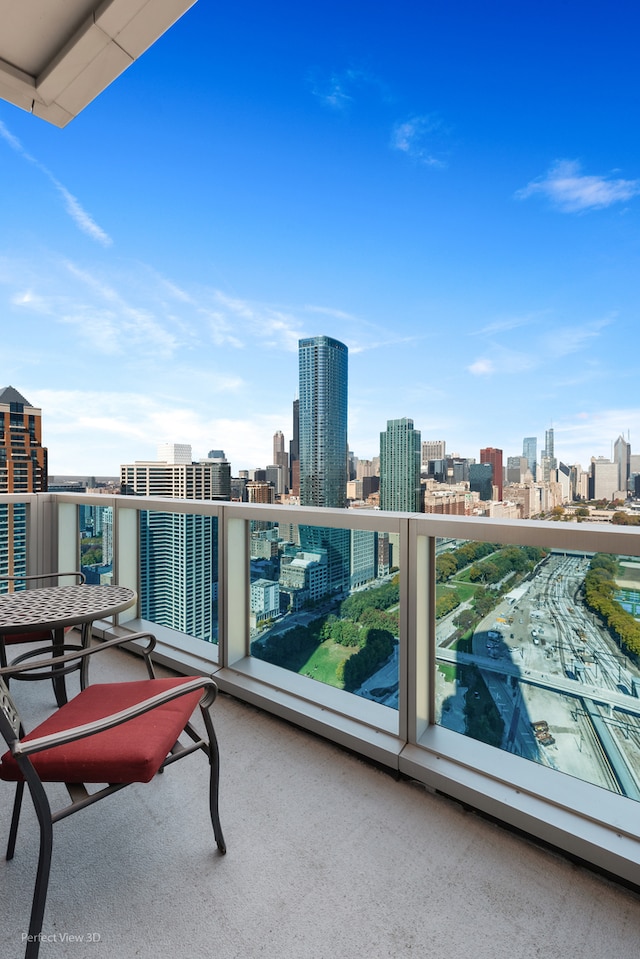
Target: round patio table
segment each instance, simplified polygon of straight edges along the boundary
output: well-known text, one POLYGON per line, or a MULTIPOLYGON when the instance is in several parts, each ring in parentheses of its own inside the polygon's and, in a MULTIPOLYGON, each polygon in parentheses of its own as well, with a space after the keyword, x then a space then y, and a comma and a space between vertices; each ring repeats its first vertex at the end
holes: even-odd
MULTIPOLYGON (((131 607, 137 601, 137 593, 132 589, 115 585, 81 585, 45 587, 14 592, 0 595, 0 642, 4 647, 4 637, 11 635, 18 639, 19 635, 48 630, 52 633, 52 644, 22 654, 12 661, 11 666, 50 651, 55 657, 67 651, 87 647, 90 641, 93 623, 98 620, 110 617, 131 607), (79 625, 81 632, 81 644, 70 645, 64 643, 65 628, 79 625)), ((24 680, 52 679, 58 705, 63 705, 67 701, 64 677, 72 669, 65 667, 37 673, 15 674, 10 678, 24 680)), ((81 670, 81 688, 86 685, 88 661, 86 657, 80 663, 71 668, 81 670)))

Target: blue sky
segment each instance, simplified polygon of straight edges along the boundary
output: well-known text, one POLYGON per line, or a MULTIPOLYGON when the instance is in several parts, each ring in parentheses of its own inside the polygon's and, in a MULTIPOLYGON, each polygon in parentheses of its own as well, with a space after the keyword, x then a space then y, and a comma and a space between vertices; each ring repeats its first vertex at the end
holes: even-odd
POLYGON ((0 101, 0 313, 3 329, 0 386, 13 385, 41 409, 51 474, 118 474, 120 463, 154 458, 159 442, 191 442, 195 458, 223 447, 234 471, 269 464, 276 429, 291 437, 291 405, 297 391, 297 340, 322 333, 343 340, 350 349, 350 448, 362 458, 376 456, 387 419, 410 416, 424 439, 446 439, 448 451, 476 457, 485 445, 521 456, 523 436, 539 436, 553 424, 557 457, 587 467, 590 455, 607 455, 621 431, 640 453, 640 398, 637 391, 640 337, 640 169, 637 46, 640 10, 629 3, 430 2, 275 3, 213 4, 200 0, 162 39, 62 131, 0 101))

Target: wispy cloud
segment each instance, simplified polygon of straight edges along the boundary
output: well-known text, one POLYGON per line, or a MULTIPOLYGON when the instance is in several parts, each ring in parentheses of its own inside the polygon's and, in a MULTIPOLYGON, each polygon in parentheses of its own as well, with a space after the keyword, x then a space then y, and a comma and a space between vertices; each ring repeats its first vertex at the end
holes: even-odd
POLYGON ((393 128, 390 145, 392 149, 402 152, 414 161, 424 165, 436 168, 441 168, 446 166, 444 151, 442 145, 442 138, 446 132, 441 120, 437 116, 429 114, 427 115, 414 115, 408 118, 397 122, 393 128))
POLYGON ((558 359, 577 352, 583 349, 592 341, 598 338, 603 330, 614 322, 614 317, 607 317, 599 320, 588 322, 579 326, 570 326, 550 331, 542 338, 542 345, 546 355, 553 359, 558 359))
MULTIPOLYGON (((477 331, 473 335, 486 334, 489 342, 485 351, 467 366, 467 371, 473 375, 483 377, 521 373, 545 367, 572 354, 584 351, 599 338, 603 331, 614 322, 615 317, 611 316, 577 325, 561 325, 548 322, 545 330, 529 337, 526 350, 519 345, 515 348, 498 340, 498 334, 508 333, 520 324, 490 324, 481 331, 477 331)), ((563 366, 563 376, 568 371, 563 366)))
POLYGON ((93 219, 83 208, 75 197, 50 173, 41 167, 45 173, 50 179, 63 198, 67 212, 78 228, 89 237, 106 247, 112 245, 112 239, 93 219))
MULTIPOLYGON (((217 334, 226 336, 231 343, 230 329, 237 329, 237 320, 242 322, 242 328, 253 342, 260 341, 270 348, 281 348, 288 352, 296 351, 299 339, 304 335, 300 321, 292 314, 266 304, 259 304, 216 290, 213 296, 218 308, 212 311, 210 319, 215 322, 217 334)), ((245 338, 235 337, 235 346, 243 347, 245 338)))
POLYGON ((485 356, 476 360, 467 368, 469 372, 476 376, 489 376, 496 372, 496 367, 493 361, 485 356))
POLYGON ((480 329, 469 333, 473 336, 494 335, 525 327, 530 325, 540 318, 541 313, 528 315, 509 317, 492 321, 480 329))
POLYGON ((586 175, 582 173, 580 162, 571 160, 560 160, 548 171, 546 175, 531 182, 524 188, 516 192, 515 197, 521 201, 536 195, 542 195, 563 212, 572 213, 606 208, 618 203, 627 201, 640 194, 640 180, 617 179, 610 176, 602 176, 586 175))
POLYGON ((336 71, 329 75, 321 77, 314 75, 309 77, 308 84, 314 97, 326 107, 333 111, 340 113, 347 111, 367 89, 375 91, 381 100, 386 102, 391 99, 389 91, 385 84, 372 72, 362 67, 350 67, 340 71, 336 71))
POLYGON ((48 169, 25 150, 18 138, 13 135, 2 121, 0 121, 0 135, 11 148, 26 161, 35 166, 50 182, 62 197, 66 211, 79 230, 97 242, 106 247, 112 245, 112 239, 83 208, 78 200, 48 169))
MULTIPOLYGON (((250 417, 213 416, 201 402, 201 393, 194 390, 197 400, 165 394, 133 391, 81 390, 30 389, 26 396, 47 413, 47 439, 50 450, 50 470, 52 474, 73 474, 77 472, 77 438, 82 437, 82 461, 92 464, 92 472, 101 475, 118 475, 120 464, 140 460, 155 460, 158 443, 177 440, 191 445, 194 458, 205 457, 211 448, 223 448, 232 463, 253 462, 256 466, 264 462, 264 436, 272 436, 283 420, 278 414, 255 414, 250 417)), ((212 388, 207 384, 208 396, 212 388)))

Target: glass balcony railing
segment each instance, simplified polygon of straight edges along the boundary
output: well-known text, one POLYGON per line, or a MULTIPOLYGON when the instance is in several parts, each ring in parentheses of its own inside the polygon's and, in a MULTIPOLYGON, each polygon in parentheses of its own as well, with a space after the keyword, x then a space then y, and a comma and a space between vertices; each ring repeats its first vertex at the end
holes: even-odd
POLYGON ((635 559, 585 551, 467 542, 438 548, 436 563, 436 720, 446 728, 637 801, 640 795, 640 668, 638 661, 640 624, 633 616, 633 596, 640 581, 640 562, 635 559))
POLYGON ((394 562, 394 546, 389 533, 377 530, 344 529, 314 525, 252 521, 250 525, 250 649, 253 657, 394 709, 398 708, 399 677, 398 672, 400 569, 394 562))
POLYGON ((99 630, 153 628, 162 660, 178 669, 214 672, 219 687, 526 831, 632 882, 640 864, 640 620, 640 537, 634 529, 586 524, 575 525, 210 502, 58 493, 24 497, 25 535, 5 548, 25 546, 24 561, 30 572, 81 565, 137 590, 140 605, 99 630))

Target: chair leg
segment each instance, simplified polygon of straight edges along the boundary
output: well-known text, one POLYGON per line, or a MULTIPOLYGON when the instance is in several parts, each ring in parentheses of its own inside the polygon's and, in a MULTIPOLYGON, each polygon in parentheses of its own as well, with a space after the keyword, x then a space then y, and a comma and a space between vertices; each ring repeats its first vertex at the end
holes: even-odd
POLYGON ((218 805, 219 785, 219 752, 217 740, 211 717, 207 708, 202 708, 201 710, 209 740, 209 748, 208 752, 210 767, 210 777, 209 800, 210 813, 215 839, 220 853, 224 855, 226 851, 226 846, 220 822, 218 805))
POLYGON ((36 879, 34 890, 25 959, 37 959, 39 951, 50 873, 53 838, 53 827, 48 800, 40 783, 37 782, 31 792, 40 826, 40 846, 36 879))
POLYGON ((14 801, 13 811, 6 854, 7 861, 11 860, 14 856, 17 834, 25 783, 24 781, 19 781, 16 785, 16 791, 14 801))
MULTIPOLYGON (((53 667, 52 682, 55 697, 58 707, 64 706, 67 702, 65 674, 60 672, 60 667, 53 667)), ((55 657, 64 654, 64 630, 60 628, 53 631, 52 636, 53 641, 52 646, 52 656, 55 657)))

